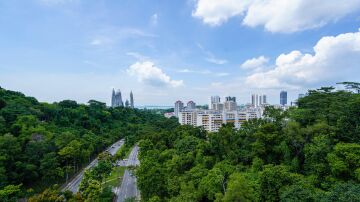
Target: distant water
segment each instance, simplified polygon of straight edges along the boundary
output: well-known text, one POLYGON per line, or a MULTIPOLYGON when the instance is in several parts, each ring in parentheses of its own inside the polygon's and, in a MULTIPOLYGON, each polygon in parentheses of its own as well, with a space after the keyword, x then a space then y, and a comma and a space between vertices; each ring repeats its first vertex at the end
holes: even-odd
POLYGON ((169 109, 174 107, 172 106, 159 106, 147 105, 149 106, 145 105, 147 106, 135 106, 135 108, 140 109, 169 109))

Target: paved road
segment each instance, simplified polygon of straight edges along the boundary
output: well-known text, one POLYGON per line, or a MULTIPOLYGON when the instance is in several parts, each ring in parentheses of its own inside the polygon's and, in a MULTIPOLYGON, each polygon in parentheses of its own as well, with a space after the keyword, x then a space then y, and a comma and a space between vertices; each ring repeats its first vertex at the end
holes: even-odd
MULTIPOLYGON (((117 200, 117 202, 124 202, 126 198, 130 198, 134 197, 138 199, 140 199, 140 193, 138 189, 137 188, 136 182, 136 178, 127 168, 124 173, 123 179, 120 188, 116 190, 117 200)), ((135 166, 140 164, 139 160, 138 159, 138 154, 139 148, 136 144, 132 150, 127 161, 125 161, 126 166, 135 166)))
MULTIPOLYGON (((63 191, 69 190, 74 193, 78 192, 80 183, 83 178, 84 171, 87 169, 90 169, 97 165, 98 161, 98 159, 96 158, 83 170, 69 182, 66 185, 62 190, 63 191)), ((114 155, 124 143, 124 141, 123 139, 116 142, 108 148, 107 148, 106 152, 107 151, 112 155, 114 155)))

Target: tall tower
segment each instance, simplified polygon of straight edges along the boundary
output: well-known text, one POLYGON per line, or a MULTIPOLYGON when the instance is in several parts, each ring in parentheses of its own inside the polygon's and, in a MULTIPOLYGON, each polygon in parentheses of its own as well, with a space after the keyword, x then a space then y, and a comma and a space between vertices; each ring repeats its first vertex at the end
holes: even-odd
POLYGON ((263 104, 267 104, 267 97, 264 93, 263 98, 263 102, 262 100, 263 104))
POLYGON ((126 98, 125 107, 129 107, 130 104, 128 100, 126 98))
POLYGON ((111 107, 114 107, 115 105, 115 91, 113 88, 112 92, 111 103, 111 107))
POLYGON ((216 109, 217 107, 216 106, 220 104, 220 97, 218 96, 211 96, 209 109, 216 109))
POLYGON ((252 94, 252 98, 251 99, 253 108, 254 107, 258 107, 259 103, 259 98, 258 94, 252 94))
POLYGON ((233 97, 229 96, 225 98, 226 101, 224 103, 224 109, 227 111, 233 111, 237 110, 237 108, 236 97, 233 97))
POLYGON ((124 105, 122 99, 121 91, 119 90, 118 90, 115 95, 115 106, 117 107, 121 107, 119 106, 123 107, 124 105))
POLYGON ((280 104, 284 106, 287 105, 287 91, 281 91, 280 94, 280 104))
POLYGON ((130 107, 133 108, 134 108, 134 103, 133 94, 131 90, 130 95, 130 107))
POLYGON ((196 108, 196 103, 192 101, 189 101, 187 104, 187 109, 192 110, 196 108))
POLYGON ((184 106, 184 103, 179 100, 175 102, 174 112, 176 117, 179 117, 179 113, 183 110, 184 106))

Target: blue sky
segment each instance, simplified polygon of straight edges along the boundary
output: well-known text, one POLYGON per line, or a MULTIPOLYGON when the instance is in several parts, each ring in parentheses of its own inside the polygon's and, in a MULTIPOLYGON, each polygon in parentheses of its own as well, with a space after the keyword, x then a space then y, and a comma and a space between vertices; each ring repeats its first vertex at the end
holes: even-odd
POLYGON ((0 2, 0 87, 23 92, 46 102, 72 99, 85 104, 90 98, 109 103, 112 88, 120 88, 127 98, 131 89, 134 93, 136 105, 171 105, 178 99, 185 101, 192 100, 200 104, 206 104, 211 95, 236 96, 240 104, 249 102, 251 93, 264 93, 268 95, 269 102, 275 104, 279 102, 279 91, 287 90, 291 100, 295 99, 299 93, 325 85, 335 85, 336 82, 346 80, 359 80, 360 48, 360 0, 315 0, 294 0, 291 4, 285 0, 268 0, 252 1, 230 0, 174 0, 170 1, 124 0, 119 1, 103 0, 14 0, 0 2))

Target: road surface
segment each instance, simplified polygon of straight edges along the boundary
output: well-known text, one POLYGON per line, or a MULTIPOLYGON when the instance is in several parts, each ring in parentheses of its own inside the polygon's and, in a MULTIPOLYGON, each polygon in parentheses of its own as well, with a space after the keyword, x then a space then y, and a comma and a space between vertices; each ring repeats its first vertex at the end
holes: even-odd
MULTIPOLYGON (((117 200, 115 201, 120 202, 124 202, 126 198, 131 198, 135 197, 136 199, 140 199, 140 193, 137 187, 136 182, 136 178, 127 168, 124 173, 123 179, 120 188, 116 190, 117 200)), ((139 160, 138 159, 138 154, 139 148, 136 144, 132 150, 127 161, 123 162, 128 166, 135 166, 140 164, 139 160)))
MULTIPOLYGON (((83 170, 78 174, 69 182, 66 185, 62 190, 63 191, 69 190, 70 191, 74 193, 76 193, 78 192, 80 183, 83 178, 84 173, 86 169, 90 169, 97 165, 98 161, 98 159, 96 158, 83 170)), ((124 143, 124 141, 123 139, 116 142, 107 149, 105 150, 107 151, 112 155, 114 155, 124 143)))

